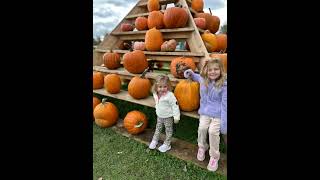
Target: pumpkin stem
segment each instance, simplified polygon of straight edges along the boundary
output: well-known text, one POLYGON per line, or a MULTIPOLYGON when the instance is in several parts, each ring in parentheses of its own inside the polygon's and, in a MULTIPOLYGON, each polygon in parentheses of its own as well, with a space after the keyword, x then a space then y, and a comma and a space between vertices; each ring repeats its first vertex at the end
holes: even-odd
POLYGON ((133 127, 138 128, 139 128, 143 126, 144 122, 142 121, 140 121, 133 127))
POLYGON ((145 78, 145 76, 149 69, 149 67, 147 67, 141 75, 140 78, 145 78))
POLYGON ((106 99, 108 98, 103 98, 102 101, 103 106, 106 102, 108 100, 106 99))
POLYGON ((212 15, 211 9, 209 7, 210 14, 212 15))

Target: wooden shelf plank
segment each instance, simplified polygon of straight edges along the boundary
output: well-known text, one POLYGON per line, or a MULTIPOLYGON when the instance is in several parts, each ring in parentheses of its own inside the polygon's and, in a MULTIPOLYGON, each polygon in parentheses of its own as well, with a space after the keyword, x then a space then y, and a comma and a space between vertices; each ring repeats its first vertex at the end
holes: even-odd
MULTIPOLYGON (((167 4, 174 3, 177 1, 175 0, 159 0, 159 4, 162 5, 167 4)), ((136 6, 141 7, 147 7, 147 3, 149 2, 146 1, 142 1, 136 6)))
MULTIPOLYGON (((143 51, 145 55, 151 55, 172 56, 196 56, 200 57, 204 56, 204 53, 198 53, 182 51, 178 52, 180 51, 170 52, 161 52, 147 51, 143 51)), ((129 52, 131 51, 128 50, 113 50, 113 52, 114 52, 122 54, 129 52)), ((103 52, 105 50, 99 50, 99 52, 103 52)))
MULTIPOLYGON (((165 33, 169 33, 186 32, 191 32, 195 30, 193 27, 188 27, 186 28, 181 28, 165 29, 160 29, 160 32, 165 33)), ((142 30, 144 31, 134 31, 118 32, 112 32, 111 35, 119 36, 122 35, 131 35, 142 34, 146 34, 147 30, 142 30)))
MULTIPOLYGON (((139 13, 141 14, 137 14, 129 15, 124 18, 129 19, 140 17, 145 17, 149 15, 149 13, 139 13)), ((159 10, 163 13, 164 13, 164 10, 159 10)))
MULTIPOLYGON (((104 88, 100 89, 93 90, 94 93, 99 94, 105 96, 113 97, 114 98, 123 100, 138 104, 150 107, 155 107, 155 103, 154 100, 152 96, 146 97, 148 98, 138 100, 133 98, 129 95, 127 91, 121 90, 120 93, 116 94, 111 94, 107 92, 104 88)), ((187 112, 181 111, 181 114, 198 119, 199 119, 199 116, 197 112, 195 111, 191 112, 187 112)))

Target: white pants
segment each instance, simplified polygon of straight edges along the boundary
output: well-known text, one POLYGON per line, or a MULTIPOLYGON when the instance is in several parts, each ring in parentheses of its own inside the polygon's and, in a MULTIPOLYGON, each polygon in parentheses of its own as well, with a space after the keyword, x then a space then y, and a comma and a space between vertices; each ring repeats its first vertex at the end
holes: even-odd
POLYGON ((209 147, 207 147, 210 145, 209 153, 210 157, 212 157, 216 159, 219 159, 220 157, 219 147, 220 141, 220 119, 218 118, 213 118, 208 116, 202 115, 200 115, 198 131, 198 146, 205 149, 206 150, 208 150, 209 147), (207 136, 209 132, 209 145, 208 145, 207 140, 207 136))

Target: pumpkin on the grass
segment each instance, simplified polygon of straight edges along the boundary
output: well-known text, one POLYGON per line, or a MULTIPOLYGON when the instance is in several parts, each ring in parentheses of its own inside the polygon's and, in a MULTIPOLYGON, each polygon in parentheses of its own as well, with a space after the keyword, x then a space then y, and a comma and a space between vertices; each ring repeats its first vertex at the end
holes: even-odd
POLYGON ((119 112, 117 108, 114 104, 110 102, 106 102, 107 98, 103 98, 101 103, 96 106, 94 110, 94 113, 95 123, 99 126, 103 128, 109 127, 113 125, 117 122, 119 116, 119 112))
POLYGON ((130 134, 138 134, 142 132, 147 126, 148 123, 147 116, 143 113, 139 111, 135 110, 130 112, 125 116, 124 121, 124 126, 130 134))
MULTIPOLYGON (((99 104, 101 103, 100 99, 94 96, 93 97, 93 113, 95 108, 95 107, 99 104)), ((93 120, 94 122, 94 117, 93 120)))
POLYGON ((120 67, 120 55, 117 53, 108 53, 108 52, 104 54, 103 57, 103 61, 105 66, 109 69, 116 69, 120 67))
POLYGON ((177 78, 184 78, 183 73, 182 71, 186 69, 182 67, 180 68, 182 68, 179 72, 179 68, 177 73, 177 66, 186 66, 186 68, 191 69, 194 71, 195 71, 196 67, 195 63, 194 63, 192 58, 186 57, 178 57, 173 59, 172 60, 170 66, 170 71, 173 76, 177 78))
POLYGON ((93 89, 99 89, 103 88, 104 82, 104 75, 100 72, 93 72, 93 89))
POLYGON ((148 69, 148 67, 141 75, 140 77, 137 76, 132 78, 128 85, 128 92, 130 96, 136 99, 141 99, 145 98, 149 96, 150 89, 151 87, 151 83, 149 79, 145 78, 145 75, 148 69))
POLYGON ((120 92, 121 85, 121 81, 120 77, 116 74, 109 74, 105 76, 104 82, 104 86, 107 92, 112 93, 110 94, 115 94, 120 92))
POLYGON ((199 83, 191 80, 189 79, 185 80, 183 80, 178 83, 175 88, 174 93, 175 97, 176 97, 179 104, 180 109, 183 111, 187 111, 188 112, 196 110, 199 108, 200 102, 199 83))
POLYGON ((136 74, 141 73, 148 67, 148 62, 146 57, 142 50, 135 50, 131 52, 129 52, 124 54, 123 59, 123 65, 124 67, 128 72, 136 74))

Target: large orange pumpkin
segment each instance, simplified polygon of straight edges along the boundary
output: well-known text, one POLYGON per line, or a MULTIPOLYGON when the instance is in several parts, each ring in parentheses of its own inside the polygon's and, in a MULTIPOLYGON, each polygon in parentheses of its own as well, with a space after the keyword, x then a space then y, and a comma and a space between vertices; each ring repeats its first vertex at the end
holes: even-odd
POLYGON ((93 89, 99 89, 103 88, 104 82, 104 75, 100 72, 93 72, 93 89))
POLYGON ((208 51, 208 52, 212 52, 216 51, 217 47, 218 49, 218 44, 217 40, 216 35, 213 34, 209 32, 211 31, 206 30, 201 36, 204 43, 208 51))
POLYGON ((159 0, 148 0, 147 5, 148 11, 150 12, 154 11, 158 11, 160 9, 160 5, 159 0))
POLYGON ((161 46, 163 43, 163 37, 161 32, 154 27, 155 28, 149 29, 146 33, 145 37, 145 41, 146 49, 149 51, 159 51, 161 50, 161 46))
POLYGON ((192 0, 191 6, 193 10, 194 10, 198 12, 204 11, 203 10, 204 3, 203 0, 192 0))
POLYGON ((143 52, 144 51, 138 50, 134 50, 134 51, 124 54, 123 59, 123 64, 125 69, 131 73, 142 73, 148 66, 147 58, 143 52))
POLYGON ((119 115, 118 109, 117 108, 114 104, 110 102, 106 102, 106 98, 104 98, 100 104, 95 107, 94 112, 95 123, 99 126, 103 128, 109 127, 113 125, 117 122, 119 115))
POLYGON ((145 17, 139 17, 137 18, 136 18, 135 22, 135 26, 137 30, 141 31, 142 30, 147 30, 148 28, 148 19, 145 17))
MULTIPOLYGON (((93 97, 93 113, 95 108, 98 104, 102 103, 101 102, 100 99, 96 98, 98 97, 93 97)), ((93 120, 94 122, 94 117, 93 120)))
POLYGON ((104 86, 107 92, 112 93, 110 94, 115 94, 120 92, 121 85, 121 81, 120 77, 116 74, 109 74, 105 76, 104 81, 104 86))
POLYGON ((178 72, 177 74, 177 65, 184 64, 188 67, 194 71, 195 71, 196 67, 196 66, 192 58, 184 57, 179 57, 172 59, 170 66, 170 71, 173 76, 177 78, 184 78, 183 73, 184 72, 178 72))
POLYGON ((120 67, 120 55, 117 53, 108 53, 108 52, 104 54, 103 57, 103 61, 105 66, 109 69, 116 69, 120 67))
POLYGON ((163 19, 165 27, 168 28, 181 28, 185 27, 188 21, 189 17, 189 16, 187 12, 184 8, 176 7, 171 7, 165 10, 163 19))
POLYGON ((218 34, 216 35, 218 46, 216 51, 220 51, 224 52, 226 50, 227 46, 227 35, 222 33, 220 34, 218 34))
POLYGON ((183 80, 178 83, 175 88, 174 93, 175 97, 176 97, 179 104, 180 109, 183 111, 193 111, 198 109, 199 107, 200 102, 199 83, 188 79, 189 80, 183 80))
POLYGON ((206 20, 206 28, 211 31, 210 32, 214 34, 215 33, 219 30, 220 25, 220 21, 219 17, 212 15, 208 13, 198 13, 194 16, 196 16, 196 18, 205 18, 206 20))
POLYGON ((128 91, 129 95, 136 99, 141 99, 145 98, 149 96, 150 89, 151 87, 151 83, 149 79, 145 78, 145 73, 146 75, 147 70, 145 70, 140 77, 136 77, 138 76, 132 78, 128 85, 128 91))
POLYGON ((142 132, 147 126, 148 123, 147 116, 143 113, 139 111, 135 110, 130 112, 125 116, 124 121, 124 126, 130 134, 138 134, 142 132))
POLYGON ((162 12, 158 11, 153 11, 149 13, 148 20, 147 19, 148 28, 151 29, 154 27, 157 29, 161 29, 164 28, 163 18, 164 14, 163 16, 162 12))
POLYGON ((217 54, 219 53, 214 53, 210 54, 211 59, 212 58, 216 58, 221 59, 225 72, 227 73, 227 53, 217 54))

